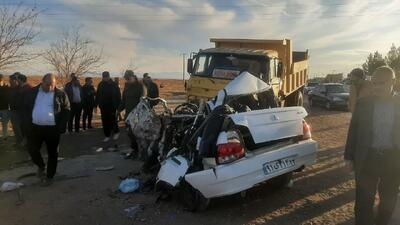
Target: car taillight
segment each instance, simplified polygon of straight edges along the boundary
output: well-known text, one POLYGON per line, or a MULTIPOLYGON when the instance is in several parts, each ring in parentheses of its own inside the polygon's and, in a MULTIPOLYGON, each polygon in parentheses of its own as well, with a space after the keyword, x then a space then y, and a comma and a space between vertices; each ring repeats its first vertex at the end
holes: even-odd
POLYGON ((311 128, 309 124, 307 124, 307 122, 303 120, 303 140, 311 139, 312 138, 311 133, 311 128))
POLYGON ((226 144, 222 144, 218 145, 218 149, 217 158, 216 157, 217 164, 224 164, 232 162, 241 158, 245 156, 245 151, 241 143, 224 143, 226 144))

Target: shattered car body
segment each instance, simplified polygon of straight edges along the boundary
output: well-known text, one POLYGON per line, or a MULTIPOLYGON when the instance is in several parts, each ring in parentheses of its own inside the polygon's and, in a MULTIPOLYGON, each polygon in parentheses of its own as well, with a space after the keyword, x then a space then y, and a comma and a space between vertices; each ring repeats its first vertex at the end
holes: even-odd
POLYGON ((243 72, 226 86, 214 99, 206 104, 201 104, 197 112, 190 115, 189 124, 181 134, 180 140, 169 146, 170 151, 159 152, 160 168, 157 177, 157 184, 163 187, 174 188, 184 187, 190 194, 189 201, 191 210, 203 209, 207 206, 209 199, 238 193, 246 190, 260 183, 273 179, 277 180, 280 185, 288 185, 291 180, 292 173, 314 163, 316 158, 317 143, 311 139, 310 129, 304 118, 308 115, 303 107, 293 107, 277 108, 272 91, 269 85, 247 72, 243 72))

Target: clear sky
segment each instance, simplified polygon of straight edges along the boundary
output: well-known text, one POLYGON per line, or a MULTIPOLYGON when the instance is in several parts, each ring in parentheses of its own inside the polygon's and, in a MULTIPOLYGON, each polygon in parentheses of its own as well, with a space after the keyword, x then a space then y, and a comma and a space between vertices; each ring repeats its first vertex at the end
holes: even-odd
MULTIPOLYGON (((96 46, 103 49, 107 62, 98 71, 108 70, 114 75, 120 75, 123 70, 132 63, 138 68, 136 73, 149 72, 154 78, 182 78, 182 53, 188 54, 202 48, 212 47, 209 37, 278 39, 289 38, 293 40, 295 50, 310 49, 310 76, 341 72, 346 74, 354 67, 359 66, 364 62, 369 52, 377 50, 383 53, 387 52, 392 43, 400 45, 400 0, 377 1, 363 0, 356 1, 346 0, 291 0, 287 1, 277 0, 166 0, 23 0, 25 6, 36 3, 38 10, 43 10, 39 19, 41 33, 32 46, 35 49, 47 48, 50 42, 56 40, 64 29, 73 26, 82 26, 82 33, 95 41, 96 46)), ((51 68, 38 59, 37 62, 26 65, 19 69, 29 74, 43 74, 51 68)), ((19 1, 3 0, 1 4, 14 4, 19 1)))

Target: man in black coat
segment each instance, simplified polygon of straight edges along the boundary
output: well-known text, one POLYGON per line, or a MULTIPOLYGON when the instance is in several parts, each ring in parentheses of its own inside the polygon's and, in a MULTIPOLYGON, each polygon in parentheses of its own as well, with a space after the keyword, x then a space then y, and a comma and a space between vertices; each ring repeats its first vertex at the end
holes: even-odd
POLYGON ((357 101, 350 125, 344 156, 347 165, 354 170, 356 183, 355 220, 355 225, 387 225, 391 218, 396 203, 397 195, 399 191, 400 177, 400 102, 399 96, 393 96, 393 86, 395 79, 393 70, 389 67, 384 66, 376 69, 372 78, 372 95, 362 98, 357 101), (378 192, 380 200, 376 217, 374 217, 374 205, 376 192, 378 192))
MULTIPOLYGON (((143 83, 145 86, 147 90, 147 97, 152 98, 158 98, 159 96, 159 89, 157 85, 148 74, 149 73, 144 73, 143 76, 143 83)), ((157 100, 154 100, 150 101, 150 105, 152 108, 155 104, 156 106, 158 102, 157 100)))
POLYGON ((82 124, 83 130, 86 130, 86 128, 90 129, 92 128, 92 121, 93 111, 96 103, 95 102, 96 91, 93 85, 93 81, 91 77, 86 77, 85 79, 85 83, 82 88, 83 98, 82 102, 83 104, 83 113, 82 124), (88 126, 86 127, 86 121, 87 119, 87 124, 88 126))
POLYGON ((121 100, 121 94, 117 85, 111 80, 109 71, 104 71, 102 74, 103 79, 99 84, 97 90, 96 99, 96 103, 99 107, 101 112, 101 116, 105 138, 102 142, 108 142, 112 133, 113 133, 113 139, 117 140, 119 136, 119 132, 116 115, 117 115, 117 110, 120 104, 121 100))
POLYGON ((41 84, 31 89, 27 94, 25 99, 24 110, 25 115, 28 120, 28 131, 27 135, 28 143, 28 150, 34 164, 38 166, 37 176, 44 180, 46 184, 50 184, 53 178, 56 173, 58 157, 58 148, 61 134, 65 133, 66 129, 66 125, 69 118, 70 106, 67 95, 61 90, 56 88, 56 77, 52 74, 46 74, 43 78, 41 84), (46 144, 48 156, 47 169, 46 179, 44 173, 46 166, 41 155, 40 151, 43 141, 46 144))
POLYGON ((73 130, 73 125, 74 123, 75 132, 79 133, 80 125, 80 119, 82 112, 82 101, 83 97, 82 88, 78 79, 74 73, 72 74, 71 75, 71 81, 66 84, 65 87, 64 91, 65 91, 69 99, 71 107, 71 111, 70 116, 68 123, 68 131, 71 133, 73 130))

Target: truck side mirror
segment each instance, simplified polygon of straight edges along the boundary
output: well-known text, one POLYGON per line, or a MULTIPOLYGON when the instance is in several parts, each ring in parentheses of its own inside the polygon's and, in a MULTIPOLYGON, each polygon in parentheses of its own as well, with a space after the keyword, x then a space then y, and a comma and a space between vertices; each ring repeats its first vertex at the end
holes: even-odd
POLYGON ((191 58, 190 57, 187 61, 187 72, 190 74, 192 74, 193 70, 193 59, 191 58))
POLYGON ((283 63, 281 62, 278 63, 277 73, 277 77, 282 77, 283 75, 283 63))

